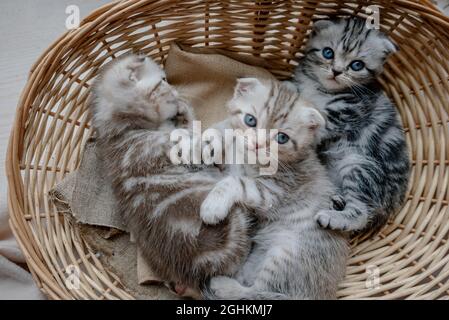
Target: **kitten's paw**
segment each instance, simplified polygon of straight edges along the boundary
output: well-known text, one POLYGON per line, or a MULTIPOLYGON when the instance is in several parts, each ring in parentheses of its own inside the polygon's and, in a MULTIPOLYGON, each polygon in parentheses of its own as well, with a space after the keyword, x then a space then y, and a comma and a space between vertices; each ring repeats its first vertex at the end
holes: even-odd
POLYGON ((173 164, 177 165, 184 164, 186 165, 191 164, 191 160, 192 136, 191 132, 185 129, 176 129, 176 136, 170 137, 173 138, 172 143, 172 147, 167 149, 167 154, 173 164))
POLYGON ((226 196, 217 191, 212 190, 203 202, 200 209, 200 216, 203 222, 207 224, 214 225, 220 222, 226 218, 231 207, 226 200, 226 196))
POLYGON ((351 231, 357 231, 361 230, 366 227, 368 223, 368 219, 366 214, 357 214, 356 212, 349 210, 338 211, 336 210, 323 210, 316 213, 315 220, 319 226, 326 229, 350 232, 351 231))
POLYGON ((217 298, 222 299, 234 299, 246 289, 235 279, 224 276, 218 276, 210 279, 209 289, 212 295, 217 298))
POLYGON ((229 212, 233 206, 239 198, 238 192, 236 188, 236 180, 232 177, 227 177, 216 184, 214 188, 210 191, 206 198, 203 202, 200 209, 200 215, 202 220, 207 224, 216 224, 226 218, 229 212))
POLYGON ((338 194, 334 194, 336 195, 331 196, 332 206, 330 209, 331 209, 339 211, 343 211, 345 209, 346 203, 344 197, 338 194))
POLYGON ((178 126, 182 128, 189 128, 194 120, 194 114, 193 110, 189 105, 185 103, 180 101, 178 108, 176 119, 176 126, 178 126))
POLYGON ((344 231, 346 228, 345 219, 340 219, 341 217, 341 211, 331 210, 323 210, 318 212, 315 216, 315 220, 321 228, 327 229, 344 231))
POLYGON ((225 158, 225 156, 224 149, 221 143, 210 140, 204 140, 203 143, 202 156, 203 162, 207 165, 215 165, 221 169, 219 170, 224 169, 223 163, 225 158))
POLYGON ((213 145, 207 141, 205 143, 204 141, 204 146, 202 150, 202 155, 203 155, 202 159, 203 161, 206 165, 210 165, 214 164, 215 156, 215 150, 213 145))
POLYGON ((188 165, 197 164, 201 164, 201 138, 196 137, 191 135, 186 129, 185 132, 181 131, 178 135, 179 140, 173 148, 169 152, 169 156, 173 164, 179 164, 188 165))

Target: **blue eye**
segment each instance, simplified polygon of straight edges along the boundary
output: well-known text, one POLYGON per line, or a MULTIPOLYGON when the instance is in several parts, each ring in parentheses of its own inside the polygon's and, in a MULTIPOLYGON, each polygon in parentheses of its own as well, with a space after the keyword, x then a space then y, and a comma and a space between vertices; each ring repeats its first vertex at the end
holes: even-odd
POLYGON ((351 62, 350 66, 352 70, 356 71, 360 71, 361 70, 365 67, 365 63, 364 62, 359 60, 354 60, 356 61, 351 62))
POLYGON ((322 54, 324 58, 329 59, 333 59, 334 57, 334 52, 331 48, 327 47, 326 47, 322 50, 322 54))
POLYGON ((253 116, 249 114, 246 114, 244 118, 244 121, 247 126, 252 127, 256 127, 257 123, 257 119, 253 116))
POLYGON ((276 140, 279 144, 283 144, 287 143, 290 139, 290 138, 287 134, 283 133, 278 133, 276 136, 276 140))

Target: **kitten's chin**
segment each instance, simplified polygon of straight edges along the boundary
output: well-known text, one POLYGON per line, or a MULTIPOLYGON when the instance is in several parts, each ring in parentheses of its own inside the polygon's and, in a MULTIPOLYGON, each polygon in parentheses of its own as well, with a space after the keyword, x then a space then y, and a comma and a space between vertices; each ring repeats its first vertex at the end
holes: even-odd
POLYGON ((346 86, 337 80, 333 79, 324 79, 322 82, 323 87, 327 90, 330 91, 335 91, 342 90, 346 88, 346 86))

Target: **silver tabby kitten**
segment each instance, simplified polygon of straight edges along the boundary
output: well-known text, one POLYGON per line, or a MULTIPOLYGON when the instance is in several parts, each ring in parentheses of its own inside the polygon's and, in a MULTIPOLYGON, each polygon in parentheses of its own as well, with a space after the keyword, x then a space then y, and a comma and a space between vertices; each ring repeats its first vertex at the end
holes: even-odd
POLYGON ((234 273, 245 259, 250 248, 248 219, 240 207, 234 207, 228 219, 215 226, 203 224, 199 214, 201 204, 211 189, 223 176, 217 168, 212 167, 175 165, 170 160, 169 155, 174 143, 170 142, 170 133, 176 128, 189 128, 193 119, 192 109, 180 99, 175 89, 166 82, 164 73, 157 64, 146 57, 131 55, 116 61, 102 71, 94 87, 95 100, 91 107, 93 127, 96 131, 99 150, 111 179, 119 210, 153 272, 163 280, 173 282, 176 293, 192 295, 212 276, 234 273))
POLYGON ((214 224, 224 219, 235 205, 245 205, 258 219, 258 228, 253 237, 253 248, 248 258, 235 277, 220 276, 212 278, 205 294, 209 299, 327 299, 335 298, 338 282, 344 277, 348 248, 345 237, 340 233, 320 228, 313 219, 317 212, 332 207, 331 196, 335 190, 327 175, 325 168, 320 164, 316 156, 315 141, 317 130, 324 124, 324 120, 320 114, 298 95, 296 88, 287 83, 249 78, 239 80, 233 98, 229 104, 230 118, 223 127, 246 130, 247 146, 250 152, 260 153, 273 150, 273 146, 278 146, 278 153, 274 158, 279 164, 277 172, 270 175, 260 175, 258 164, 231 165, 227 168, 229 176, 220 181, 208 195, 201 207, 201 217, 207 223, 214 224), (251 134, 257 129, 275 129, 279 131, 267 134, 266 139, 255 140, 257 133, 251 134))
POLYGON ((323 20, 315 22, 313 31, 307 46, 305 57, 300 61, 295 74, 295 78, 301 95, 315 104, 326 119, 326 126, 322 132, 321 143, 318 149, 320 158, 326 165, 334 183, 338 186, 342 199, 339 210, 323 210, 316 217, 318 223, 323 227, 332 229, 364 233, 378 231, 403 203, 409 178, 409 158, 403 129, 395 107, 382 91, 376 79, 383 69, 383 65, 389 55, 398 49, 381 31, 367 28, 363 19, 355 18, 347 19, 323 20))

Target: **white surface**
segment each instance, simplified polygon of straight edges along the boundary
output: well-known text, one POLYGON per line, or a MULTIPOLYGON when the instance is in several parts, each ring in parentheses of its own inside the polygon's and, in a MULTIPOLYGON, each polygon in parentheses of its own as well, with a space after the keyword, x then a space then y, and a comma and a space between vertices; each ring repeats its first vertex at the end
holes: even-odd
POLYGON ((103 0, 0 0, 0 299, 25 299, 42 297, 33 286, 31 276, 11 261, 18 263, 25 262, 11 234, 8 225, 6 196, 7 186, 4 163, 11 126, 14 118, 16 106, 21 92, 26 82, 28 72, 31 66, 44 50, 65 31, 65 22, 67 18, 66 9, 67 5, 77 5, 80 10, 81 18, 89 14, 92 10, 110 1, 103 0))

